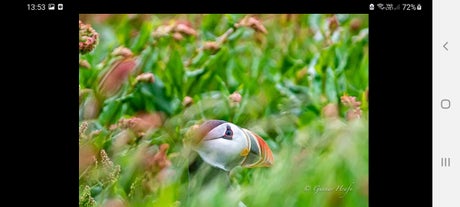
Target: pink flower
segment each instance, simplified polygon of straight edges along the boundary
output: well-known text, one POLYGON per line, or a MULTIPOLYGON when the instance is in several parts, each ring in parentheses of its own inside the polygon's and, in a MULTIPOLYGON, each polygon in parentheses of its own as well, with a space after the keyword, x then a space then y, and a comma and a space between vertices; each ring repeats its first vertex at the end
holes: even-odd
POLYGON ((90 24, 85 24, 81 21, 79 21, 79 51, 81 54, 85 54, 90 52, 94 50, 94 49, 98 43, 99 34, 92 28, 90 24))

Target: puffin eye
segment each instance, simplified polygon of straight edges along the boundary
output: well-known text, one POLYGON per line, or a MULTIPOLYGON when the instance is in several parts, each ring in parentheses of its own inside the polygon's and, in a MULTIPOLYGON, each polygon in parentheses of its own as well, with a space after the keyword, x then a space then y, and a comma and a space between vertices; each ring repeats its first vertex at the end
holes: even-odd
POLYGON ((232 139, 233 133, 233 132, 230 126, 228 125, 227 124, 227 128, 223 137, 225 139, 232 139))

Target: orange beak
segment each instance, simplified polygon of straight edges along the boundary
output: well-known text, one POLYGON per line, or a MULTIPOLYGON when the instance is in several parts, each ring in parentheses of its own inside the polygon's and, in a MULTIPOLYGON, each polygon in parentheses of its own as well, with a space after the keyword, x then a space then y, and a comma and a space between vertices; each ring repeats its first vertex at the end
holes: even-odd
POLYGON ((271 150, 266 142, 258 135, 248 130, 244 129, 250 140, 251 146, 250 145, 251 149, 250 152, 245 160, 243 161, 242 166, 250 168, 255 167, 269 167, 273 165, 274 161, 273 155, 271 150), (251 157, 251 153, 252 154, 256 155, 251 157))

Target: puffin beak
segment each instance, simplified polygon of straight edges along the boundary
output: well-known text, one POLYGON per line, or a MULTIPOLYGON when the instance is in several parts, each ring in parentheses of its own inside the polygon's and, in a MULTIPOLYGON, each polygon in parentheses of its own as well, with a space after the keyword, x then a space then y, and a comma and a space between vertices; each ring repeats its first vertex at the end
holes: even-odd
POLYGON ((266 142, 258 135, 251 131, 244 129, 244 130, 250 141, 250 152, 245 160, 243 161, 242 166, 245 167, 251 168, 256 167, 269 167, 273 165, 274 161, 273 155, 271 150, 266 142))

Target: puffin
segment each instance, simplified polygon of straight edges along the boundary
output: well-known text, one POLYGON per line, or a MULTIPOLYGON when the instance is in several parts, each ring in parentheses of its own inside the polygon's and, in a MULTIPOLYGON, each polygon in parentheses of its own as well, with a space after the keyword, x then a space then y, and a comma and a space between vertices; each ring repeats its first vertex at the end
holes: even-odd
POLYGON ((221 120, 207 120, 197 128, 194 134, 194 140, 195 144, 193 149, 197 152, 203 161, 212 166, 227 172, 238 166, 245 168, 266 167, 273 166, 274 160, 272 152, 265 140, 255 133, 247 129, 238 126, 229 122, 221 120))

